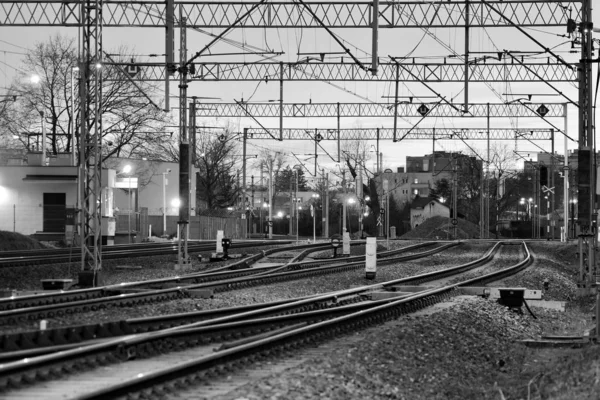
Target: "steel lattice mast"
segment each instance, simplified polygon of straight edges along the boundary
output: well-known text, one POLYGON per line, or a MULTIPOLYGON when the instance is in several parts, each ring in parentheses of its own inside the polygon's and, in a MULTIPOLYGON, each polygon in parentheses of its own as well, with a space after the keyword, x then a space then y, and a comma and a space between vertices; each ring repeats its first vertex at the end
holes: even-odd
POLYGON ((102 268, 101 213, 101 180, 102 158, 101 150, 102 132, 102 115, 101 111, 102 97, 102 0, 87 0, 80 3, 81 19, 86 22, 81 28, 82 35, 80 61, 80 96, 81 112, 80 145, 80 188, 81 210, 80 223, 82 276, 87 276, 87 283, 95 284, 98 273, 102 268))
MULTIPOLYGON (((577 222, 580 228, 579 245, 580 279, 579 288, 583 290, 584 294, 588 294, 590 289, 596 286, 596 258, 595 253, 597 245, 597 226, 596 189, 595 185, 596 173, 596 156, 595 143, 593 135, 592 83, 592 37, 591 0, 582 0, 582 21, 579 28, 581 36, 581 59, 578 67, 579 79, 579 138, 578 161, 578 215, 577 222)), ((597 318, 600 314, 600 310, 597 310, 597 318)))

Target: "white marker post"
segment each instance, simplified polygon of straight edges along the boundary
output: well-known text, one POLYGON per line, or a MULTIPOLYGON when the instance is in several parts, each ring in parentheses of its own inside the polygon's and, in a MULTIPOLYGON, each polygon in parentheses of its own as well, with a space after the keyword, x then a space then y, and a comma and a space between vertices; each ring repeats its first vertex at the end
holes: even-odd
POLYGON ((343 235, 343 255, 350 255, 350 239, 349 232, 344 232, 343 235))
POLYGON ((365 266, 366 278, 371 280, 376 277, 377 263, 377 242, 375 237, 367 237, 366 246, 366 259, 365 266))
POLYGON ((222 240, 224 236, 224 232, 222 230, 218 230, 217 232, 216 243, 216 252, 219 253, 223 253, 223 251, 222 240))

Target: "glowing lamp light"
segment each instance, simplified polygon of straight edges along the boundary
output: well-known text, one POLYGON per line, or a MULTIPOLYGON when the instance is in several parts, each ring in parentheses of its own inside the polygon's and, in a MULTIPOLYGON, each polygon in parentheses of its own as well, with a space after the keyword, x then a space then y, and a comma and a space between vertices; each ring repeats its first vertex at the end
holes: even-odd
POLYGON ((130 173, 132 169, 131 165, 128 164, 123 167, 123 173, 128 174, 130 173))
POLYGON ((280 210, 277 214, 278 217, 281 218, 283 217, 283 212, 281 211, 280 210))
POLYGON ((41 79, 39 75, 32 75, 30 78, 30 82, 34 84, 38 84, 39 83, 41 79))
POLYGON ((171 201, 171 205, 176 208, 179 208, 181 204, 181 200, 178 198, 176 198, 171 201))

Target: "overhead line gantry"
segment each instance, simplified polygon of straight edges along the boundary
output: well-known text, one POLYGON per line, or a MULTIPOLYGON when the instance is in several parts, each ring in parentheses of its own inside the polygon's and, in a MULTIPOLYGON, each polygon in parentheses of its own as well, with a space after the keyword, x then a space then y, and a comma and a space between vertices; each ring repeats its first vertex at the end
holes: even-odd
MULTIPOLYGON (((515 24, 524 27, 565 27, 571 18, 582 23, 584 30, 591 21, 591 0, 573 1, 525 0, 519 1, 481 1, 473 0, 445 2, 379 1, 376 10, 374 1, 340 2, 304 2, 311 10, 289 1, 249 2, 208 1, 113 1, 91 0, 76 1, 0 0, 0 24, 5 27, 31 26, 68 26, 81 28, 80 80, 82 112, 80 158, 82 190, 82 269, 95 272, 101 268, 100 184, 102 135, 100 109, 101 99, 102 29, 106 27, 150 27, 167 28, 167 50, 167 65, 158 67, 143 78, 168 80, 167 68, 173 74, 177 68, 173 60, 173 28, 227 28, 253 8, 258 8, 236 26, 244 28, 296 28, 300 27, 357 28, 476 28, 508 27, 515 24)), ((591 109, 586 102, 591 102, 591 70, 584 66, 591 58, 591 30, 584 35, 582 68, 578 77, 553 60, 542 63, 526 63, 535 73, 521 65, 503 63, 493 64, 469 63, 467 42, 463 64, 403 66, 407 76, 400 75, 397 64, 379 64, 379 75, 390 81, 454 82, 499 81, 503 75, 508 82, 538 81, 540 76, 549 81, 580 81, 580 98, 586 96, 580 121, 587 126, 580 130, 580 142, 591 148, 591 109)), ((380 79, 357 69, 356 65, 339 63, 329 68, 326 63, 284 67, 282 63, 249 64, 245 67, 231 63, 209 68, 207 63, 191 63, 185 66, 196 70, 191 80, 256 80, 273 79, 284 80, 355 80, 374 81, 380 79)), ((592 200, 589 217, 581 222, 591 224, 592 200)), ((586 190, 588 202, 594 191, 586 190)), ((185 118, 181 128, 185 134, 185 118)), ((581 176, 580 185, 585 186, 581 176)), ((580 191, 580 205, 583 199, 580 191)))
MULTIPOLYGON (((314 16, 298 3, 287 1, 270 1, 262 5, 257 1, 175 1, 173 14, 185 16, 187 28, 226 28, 258 3, 258 9, 238 26, 244 28, 320 28, 324 25, 330 28, 371 28, 373 19, 373 1, 353 1, 345 2, 323 1, 306 1, 314 16)), ((500 17, 481 1, 474 0, 458 1, 454 0, 433 2, 395 1, 380 1, 378 11, 378 27, 383 28, 416 28, 424 26, 430 28, 452 27, 457 28, 471 27, 475 28, 510 27, 511 23, 500 17)), ((80 26, 82 21, 78 1, 52 1, 22 0, 0 2, 0 24, 16 26, 80 26)), ((509 1, 496 0, 487 2, 520 27, 566 26, 569 18, 580 21, 581 1, 565 1, 531 0, 509 1)), ((104 1, 102 5, 102 26, 107 27, 165 27, 166 1, 104 1)), ((175 21, 175 28, 181 28, 180 21, 175 21)))

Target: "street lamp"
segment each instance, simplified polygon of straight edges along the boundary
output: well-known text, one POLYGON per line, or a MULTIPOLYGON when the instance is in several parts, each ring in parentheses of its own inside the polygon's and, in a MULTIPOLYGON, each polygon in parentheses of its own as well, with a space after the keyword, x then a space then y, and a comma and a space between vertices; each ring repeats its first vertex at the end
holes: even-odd
POLYGON ((74 74, 79 71, 79 67, 75 66, 71 68, 71 86, 70 91, 71 89, 71 157, 72 165, 76 167, 75 146, 75 137, 76 139, 75 130, 75 108, 74 85, 74 74))
MULTIPOLYGON (((351 232, 350 213, 350 211, 348 208, 347 210, 344 214, 348 215, 347 216, 348 222, 348 229, 349 235, 351 232)), ((351 205, 355 203, 355 199, 351 197, 350 198, 349 197, 345 203, 344 201, 344 207, 346 207, 346 202, 351 205)))
POLYGON ((167 236, 166 225, 167 214, 166 205, 166 186, 168 182, 166 175, 170 173, 172 169, 167 169, 166 171, 161 173, 162 175, 162 188, 163 202, 162 200, 163 206, 163 236, 167 236))
MULTIPOLYGON (((266 203, 268 202, 263 202, 262 206, 260 209, 260 229, 262 234, 264 231, 263 222, 263 218, 262 214, 263 212, 263 208, 266 209, 270 206, 266 203)), ((268 238, 268 233, 265 233, 265 237, 268 238)))
MULTIPOLYGON (((181 201, 180 198, 175 198, 171 200, 171 206, 175 208, 175 209, 179 209, 181 205, 181 201)), ((180 238, 180 229, 177 229, 177 240, 181 239, 180 238)))
POLYGON ((529 198, 527 203, 528 205, 528 216, 530 220, 532 223, 532 238, 535 238, 535 221, 532 214, 533 210, 532 211, 532 206, 533 198, 529 198))
MULTIPOLYGON (((42 109, 40 112, 38 109, 41 119, 42 141, 42 148, 41 165, 44 166, 46 165, 46 133, 45 126, 44 109, 45 105, 44 103, 43 88, 42 90, 42 109)), ((35 74, 30 77, 30 82, 35 85, 38 85, 41 81, 41 76, 35 74)))
MULTIPOLYGON (((314 203, 318 200, 314 200, 310 207, 311 212, 313 219, 313 242, 316 242, 316 203, 314 203)), ((321 196, 317 193, 313 193, 312 195, 313 199, 317 199, 321 196)))
POLYGON ((128 178, 128 202, 129 206, 128 215, 128 241, 131 245, 131 213, 132 209, 131 198, 131 174, 132 169, 131 165, 128 164, 123 167, 123 174, 125 174, 128 178))
POLYGON ((569 201, 571 206, 571 224, 572 238, 576 238, 576 232, 575 219, 576 221, 575 214, 575 208, 578 201, 577 198, 574 198, 569 201))
MULTIPOLYGON (((525 205, 525 198, 521 198, 519 204, 521 205, 525 205)), ((519 219, 519 208, 517 205, 517 222, 519 219)))

